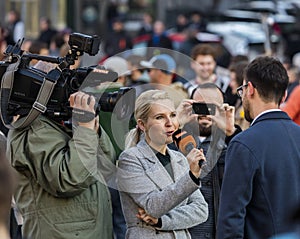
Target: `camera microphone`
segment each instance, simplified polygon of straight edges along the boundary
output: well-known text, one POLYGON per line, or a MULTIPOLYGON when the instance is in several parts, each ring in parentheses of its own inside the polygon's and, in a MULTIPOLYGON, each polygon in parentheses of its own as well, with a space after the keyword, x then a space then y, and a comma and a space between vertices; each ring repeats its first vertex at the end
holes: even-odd
MULTIPOLYGON (((196 141, 195 140, 193 136, 189 134, 185 131, 177 130, 173 135, 173 139, 175 144, 184 155, 186 156, 192 149, 197 147, 196 141)), ((201 168, 205 161, 204 160, 200 160, 199 163, 199 167, 201 168)))

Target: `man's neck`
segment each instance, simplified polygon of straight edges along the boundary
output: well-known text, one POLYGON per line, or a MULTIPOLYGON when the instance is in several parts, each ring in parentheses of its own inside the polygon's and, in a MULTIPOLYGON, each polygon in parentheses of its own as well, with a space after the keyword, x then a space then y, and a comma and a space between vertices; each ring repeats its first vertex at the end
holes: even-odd
POLYGON ((254 104, 255 106, 253 110, 253 119, 255 118, 262 113, 269 110, 274 110, 279 109, 279 107, 275 102, 272 102, 268 103, 264 103, 258 104, 254 104))

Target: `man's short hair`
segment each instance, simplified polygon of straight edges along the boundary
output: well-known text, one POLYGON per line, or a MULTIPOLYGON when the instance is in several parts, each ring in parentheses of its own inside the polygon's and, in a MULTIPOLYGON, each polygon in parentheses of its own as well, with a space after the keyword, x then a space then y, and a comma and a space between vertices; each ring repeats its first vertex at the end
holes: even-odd
POLYGON ((211 55, 216 61, 217 55, 217 54, 215 50, 212 45, 208 44, 206 44, 200 43, 193 47, 191 53, 191 57, 194 61, 200 55, 211 55))
POLYGON ((270 102, 275 101, 278 105, 281 103, 288 85, 289 80, 287 72, 280 60, 274 57, 266 56, 259 56, 251 62, 245 69, 245 73, 244 77, 246 82, 250 81, 257 90, 261 98, 266 102, 270 102))

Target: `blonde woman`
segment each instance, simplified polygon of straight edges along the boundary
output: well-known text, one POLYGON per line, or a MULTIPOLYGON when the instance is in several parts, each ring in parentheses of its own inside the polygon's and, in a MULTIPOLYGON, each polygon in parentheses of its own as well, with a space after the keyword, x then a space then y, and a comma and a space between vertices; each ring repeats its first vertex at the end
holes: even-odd
POLYGON ((124 215, 126 220, 127 228, 126 239, 147 238, 161 238, 165 239, 172 238, 189 239, 190 235, 187 229, 202 222, 206 221, 208 216, 208 207, 199 189, 201 185, 200 180, 201 170, 199 166, 199 160, 206 160, 202 150, 194 149, 186 157, 179 152, 170 149, 166 146, 172 142, 172 136, 179 126, 174 105, 166 92, 159 90, 150 90, 141 94, 136 100, 135 117, 137 123, 137 127, 130 131, 126 139, 126 148, 119 157, 118 183, 124 215))

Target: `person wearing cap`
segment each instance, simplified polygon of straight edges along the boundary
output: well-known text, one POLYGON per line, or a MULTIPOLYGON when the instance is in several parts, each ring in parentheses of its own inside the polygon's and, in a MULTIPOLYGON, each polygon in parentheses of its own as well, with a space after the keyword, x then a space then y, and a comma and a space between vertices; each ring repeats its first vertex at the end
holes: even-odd
POLYGON ((130 71, 129 81, 127 84, 127 86, 133 87, 147 83, 149 83, 149 77, 147 72, 145 72, 144 67, 140 64, 140 62, 146 59, 143 56, 135 54, 130 54, 126 59, 128 63, 128 67, 130 71))
POLYGON ((148 69, 150 80, 150 87, 166 91, 174 102, 176 107, 181 103, 181 101, 188 98, 188 93, 184 88, 182 83, 178 81, 174 81, 174 76, 176 69, 176 63, 174 59, 170 55, 166 54, 161 54, 152 57, 149 61, 141 61, 142 66, 148 69))
POLYGON ((130 73, 127 60, 119 56, 113 56, 108 58, 103 62, 103 65, 106 69, 114 71, 118 74, 118 78, 115 82, 119 83, 120 86, 118 87, 125 86, 126 84, 127 77, 130 73))

